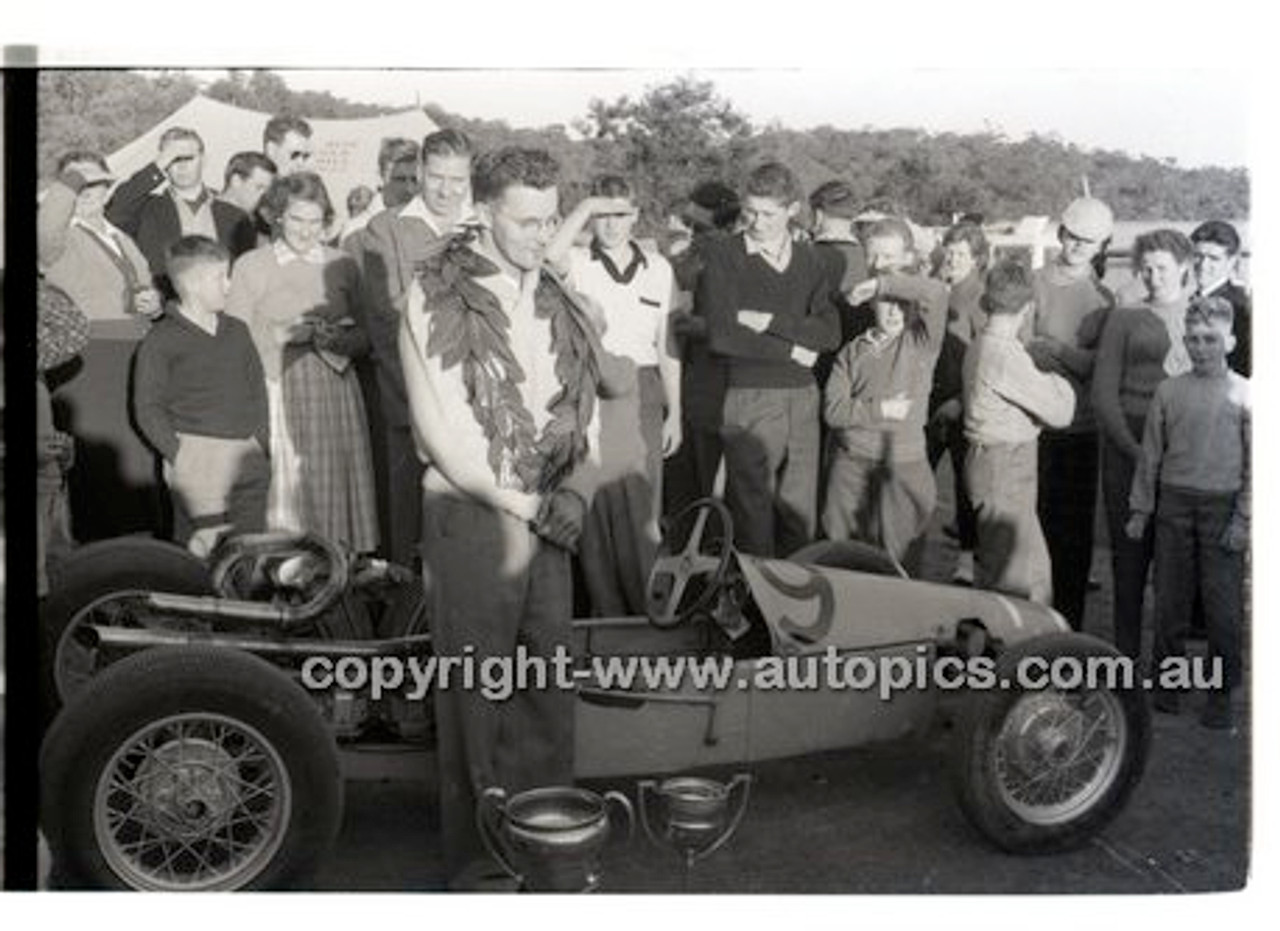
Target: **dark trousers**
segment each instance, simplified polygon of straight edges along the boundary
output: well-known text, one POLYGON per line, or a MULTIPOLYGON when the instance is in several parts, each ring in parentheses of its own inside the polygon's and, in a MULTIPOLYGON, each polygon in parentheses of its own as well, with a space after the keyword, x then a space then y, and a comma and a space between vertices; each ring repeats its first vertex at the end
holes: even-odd
MULTIPOLYGON (((1135 464, 1120 448, 1104 438, 1101 445, 1101 476, 1104 504, 1111 547, 1114 599, 1114 633, 1116 646, 1125 654, 1135 659, 1140 659, 1142 650, 1142 614, 1147 573, 1154 554, 1154 529, 1150 522, 1142 539, 1138 541, 1131 540, 1124 531, 1129 515, 1129 499, 1135 464)), ((1143 424, 1142 418, 1130 418, 1130 427, 1140 437, 1143 424)))
MULTIPOLYGON (((425 494, 423 518, 424 583, 432 610, 433 651, 437 657, 461 657, 471 652, 477 665, 492 656, 512 657, 522 644, 530 656, 552 657, 558 646, 570 649, 572 601, 569 553, 540 540, 522 521, 459 497, 425 494)), ((498 786, 512 794, 538 786, 571 785, 573 776, 574 694, 549 682, 550 687, 518 689, 505 701, 489 700, 477 689, 435 688, 442 837, 446 870, 453 878, 488 858, 475 826, 476 799, 488 786, 498 786)))
POLYGON ((936 470, 944 454, 949 455, 953 476, 953 492, 955 504, 955 516, 959 548, 963 551, 972 551, 976 548, 977 535, 974 508, 965 485, 964 474, 968 445, 963 433, 963 421, 940 421, 929 423, 926 429, 927 456, 930 468, 936 470))
POLYGON ((386 558, 409 568, 416 566, 422 531, 422 511, 415 504, 422 496, 421 485, 424 467, 417 454, 411 427, 406 424, 393 424, 380 417, 370 420, 372 458, 378 509, 378 523, 382 531, 382 553, 386 558))
POLYGON ((685 419, 682 423, 682 440, 680 448, 664 464, 662 488, 663 498, 663 514, 669 518, 695 501, 712 495, 715 476, 723 455, 723 446, 719 426, 710 427, 685 419))
POLYGON ((1041 433, 1039 444, 1039 472, 1038 513, 1048 546, 1052 569, 1053 605, 1077 631, 1082 628, 1094 540, 1095 504, 1097 496, 1099 465, 1099 445, 1097 432, 1052 432, 1041 433))
POLYGON ((813 541, 816 524, 818 464, 819 458, 819 394, 816 384, 798 388, 730 388, 726 393, 722 433, 727 474, 726 501, 733 519, 735 545, 746 554, 768 557, 786 555, 813 541))
POLYGON ((1194 599, 1198 592, 1202 600, 1210 658, 1220 657, 1223 665, 1223 685, 1227 690, 1240 684, 1242 646, 1244 554, 1227 549, 1221 542, 1234 511, 1235 495, 1198 492, 1160 486, 1155 523, 1155 578, 1156 628, 1154 660, 1157 665, 1166 657, 1184 655, 1184 637, 1190 625, 1194 599))

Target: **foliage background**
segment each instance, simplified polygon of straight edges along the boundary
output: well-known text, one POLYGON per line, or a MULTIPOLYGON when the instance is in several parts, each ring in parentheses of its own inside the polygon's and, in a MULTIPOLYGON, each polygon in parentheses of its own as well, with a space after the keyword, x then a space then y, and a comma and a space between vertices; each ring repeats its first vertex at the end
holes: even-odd
MULTIPOLYGON (((467 131, 482 149, 513 143, 547 148, 564 166, 566 207, 576 201, 594 175, 608 170, 631 178, 652 234, 669 206, 701 180, 741 181, 751 165, 769 157, 785 162, 797 173, 806 191, 834 177, 847 181, 861 200, 884 198, 897 203, 919 224, 946 224, 959 212, 976 212, 991 220, 1053 214, 1080 192, 1082 177, 1088 177, 1092 192, 1109 203, 1120 220, 1193 221, 1213 217, 1241 220, 1249 217, 1250 183, 1246 168, 1182 168, 1174 161, 1082 148, 1050 135, 1011 140, 997 134, 936 134, 909 128, 849 130, 825 126, 806 131, 755 126, 707 81, 679 76, 636 97, 591 101, 587 113, 571 127, 514 128, 502 121, 471 119, 428 102, 423 108, 439 125, 467 131)), ((367 117, 394 109, 345 100, 324 92, 291 90, 284 75, 267 70, 235 71, 207 84, 179 71, 145 74, 120 70, 48 70, 39 77, 38 149, 41 175, 50 174, 60 152, 81 146, 107 153, 141 134, 198 93, 251 109, 314 118, 367 117)))

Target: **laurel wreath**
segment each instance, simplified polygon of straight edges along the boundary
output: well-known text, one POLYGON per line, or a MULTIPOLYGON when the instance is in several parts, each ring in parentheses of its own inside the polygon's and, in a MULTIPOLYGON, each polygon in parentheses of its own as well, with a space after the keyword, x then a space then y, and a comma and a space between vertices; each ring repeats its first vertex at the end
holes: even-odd
POLYGON ((509 346, 510 321, 495 295, 474 279, 498 273, 497 266, 468 247, 473 237, 461 233, 419 265, 418 278, 425 296, 423 307, 430 320, 427 355, 439 357, 443 370, 459 366, 469 405, 488 442, 487 460, 500 484, 510 485, 513 477, 524 492, 544 494, 552 491, 587 453, 587 427, 593 416, 599 373, 588 319, 560 285, 543 272, 534 295, 534 315, 550 322, 556 376, 562 388, 546 405, 551 417, 539 433, 520 389, 527 376, 509 346))

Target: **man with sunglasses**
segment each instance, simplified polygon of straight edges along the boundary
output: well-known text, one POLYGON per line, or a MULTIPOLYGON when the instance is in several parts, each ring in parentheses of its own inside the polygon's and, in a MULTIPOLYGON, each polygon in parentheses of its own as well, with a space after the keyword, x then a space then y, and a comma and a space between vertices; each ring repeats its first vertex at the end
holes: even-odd
POLYGON ((117 187, 106 204, 106 218, 134 239, 147 260, 156 286, 168 297, 174 296, 166 275, 166 256, 168 248, 184 236, 202 235, 221 243, 234 259, 255 246, 256 237, 251 220, 243 211, 218 197, 204 182, 204 143, 197 131, 184 127, 171 127, 161 135, 156 159, 136 172, 117 187))
POLYGON ((284 177, 300 171, 312 170, 311 162, 313 151, 311 127, 307 121, 299 117, 287 114, 275 115, 267 122, 263 132, 263 153, 275 164, 279 176, 284 177))

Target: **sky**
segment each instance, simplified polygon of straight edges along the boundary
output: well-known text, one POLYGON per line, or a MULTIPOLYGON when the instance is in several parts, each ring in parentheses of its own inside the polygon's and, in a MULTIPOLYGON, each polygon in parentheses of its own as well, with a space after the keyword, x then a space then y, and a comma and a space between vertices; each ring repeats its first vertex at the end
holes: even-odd
POLYGON ((759 125, 777 122, 789 128, 806 129, 825 124, 845 129, 906 127, 965 133, 992 130, 1017 140, 1029 133, 1052 134, 1085 148, 1119 149, 1130 154, 1175 159, 1183 167, 1247 165, 1248 159, 1248 101, 1236 74, 1168 69, 1125 70, 901 68, 886 72, 867 69, 752 69, 600 69, 384 70, 284 70, 281 74, 294 89, 326 90, 347 99, 401 106, 432 102, 464 116, 506 120, 510 125, 525 127, 572 123, 586 115, 591 98, 640 97, 647 88, 685 74, 712 81, 718 93, 759 125), (1187 115, 1213 113, 1214 132, 1188 131, 1187 115))

